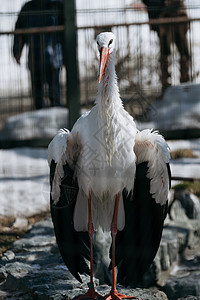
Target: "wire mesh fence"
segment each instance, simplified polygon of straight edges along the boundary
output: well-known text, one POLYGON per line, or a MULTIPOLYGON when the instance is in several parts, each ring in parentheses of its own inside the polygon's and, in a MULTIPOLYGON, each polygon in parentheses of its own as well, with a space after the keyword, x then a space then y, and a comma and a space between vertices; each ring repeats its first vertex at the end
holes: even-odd
MULTIPOLYGON (((102 1, 98 4, 90 0, 80 1, 76 0, 77 12, 78 46, 78 56, 80 83, 80 101, 83 106, 91 105, 94 101, 96 96, 96 81, 98 69, 98 55, 95 40, 97 34, 102 31, 112 31, 117 37, 118 42, 117 49, 117 53, 116 68, 121 96, 131 113, 138 115, 142 113, 152 100, 158 98, 162 92, 162 86, 160 60, 160 46, 158 34, 150 28, 148 15, 146 10, 136 5, 136 1, 132 3, 126 0, 108 1, 102 1)), ((15 24, 22 6, 27 1, 19 0, 5 1, 1 8, 0 15, 0 63, 1 67, 0 72, 0 127, 2 127, 6 119, 10 116, 35 109, 31 81, 30 68, 28 68, 28 53, 30 50, 26 45, 23 50, 20 65, 17 64, 13 56, 13 48, 15 24)), ((189 20, 190 27, 187 33, 187 40, 189 52, 189 81, 195 83, 199 83, 200 79, 200 67, 199 63, 200 57, 200 38, 198 33, 200 24, 200 7, 197 2, 187 0, 186 4, 189 20)), ((170 50, 170 54, 168 58, 168 67, 170 74, 170 85, 176 85, 180 84, 180 55, 176 45, 171 43, 170 50)), ((67 106, 66 91, 66 79, 67 71, 63 63, 59 76, 61 92, 61 105, 67 106)), ((44 84, 44 103, 46 108, 51 105, 48 95, 48 87, 44 84)), ((41 29, 35 28, 42 41, 48 35, 48 31, 45 27, 41 29)), ((174 26, 189 21, 180 19, 174 26)), ((163 21, 169 24, 176 21, 168 19, 163 21)), ((175 27, 170 27, 172 37, 175 27)), ((44 10, 37 13, 44 17, 44 10)), ((30 39, 37 33, 33 33, 29 33, 30 39)), ((161 27, 163 20, 157 20, 161 27)), ((59 35, 54 26, 55 32, 55 36, 59 35)), ((63 27, 59 30, 63 31, 63 27)))

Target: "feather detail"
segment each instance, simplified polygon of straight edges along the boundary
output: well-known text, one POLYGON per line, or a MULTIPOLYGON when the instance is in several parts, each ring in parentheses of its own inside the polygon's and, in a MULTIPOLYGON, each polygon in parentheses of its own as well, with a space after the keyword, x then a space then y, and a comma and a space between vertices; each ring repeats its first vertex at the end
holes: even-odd
POLYGON ((70 132, 69 130, 64 128, 65 129, 60 129, 56 135, 50 143, 48 147, 48 162, 50 167, 50 165, 52 160, 53 160, 57 163, 58 163, 63 155, 66 151, 67 145, 67 140, 70 134, 70 132))
POLYGON ((65 129, 60 129, 57 134, 51 142, 48 147, 48 162, 50 166, 52 160, 54 160, 56 164, 54 179, 53 178, 51 193, 53 202, 55 205, 59 201, 60 195, 60 189, 61 181, 64 176, 64 172, 63 167, 67 162, 72 168, 77 157, 79 151, 77 150, 79 149, 77 141, 78 134, 74 135, 71 134, 69 130, 65 129))
POLYGON ((148 163, 148 169, 147 178, 151 179, 150 188, 150 192, 155 199, 156 203, 160 203, 163 206, 166 202, 168 197, 169 185, 169 180, 168 171, 165 163, 169 163, 170 158, 169 147, 164 139, 157 131, 153 131, 148 129, 137 132, 135 140, 135 145, 134 149, 137 159, 137 164, 147 161, 148 163))

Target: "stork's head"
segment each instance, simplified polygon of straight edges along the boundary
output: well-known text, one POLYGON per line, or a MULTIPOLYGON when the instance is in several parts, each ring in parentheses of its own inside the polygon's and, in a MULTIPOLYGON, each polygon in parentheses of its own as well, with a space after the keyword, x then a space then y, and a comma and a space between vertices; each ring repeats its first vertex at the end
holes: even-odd
POLYGON ((115 48, 115 35, 111 32, 103 32, 98 35, 96 39, 99 52, 100 52, 100 58, 99 77, 99 82, 100 84, 101 80, 107 62, 110 54, 112 53, 115 48))

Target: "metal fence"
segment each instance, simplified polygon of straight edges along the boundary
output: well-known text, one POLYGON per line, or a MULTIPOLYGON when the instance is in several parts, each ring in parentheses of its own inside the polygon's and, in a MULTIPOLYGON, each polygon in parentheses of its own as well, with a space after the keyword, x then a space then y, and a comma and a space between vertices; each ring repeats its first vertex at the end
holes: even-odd
MULTIPOLYGON (((93 6, 90 1, 86 1, 88 6, 77 8, 78 48, 81 104, 85 106, 93 103, 96 96, 96 82, 98 63, 98 55, 95 40, 96 36, 100 31, 111 30, 116 34, 118 41, 116 67, 121 96, 124 102, 129 106, 131 113, 133 106, 135 115, 140 115, 148 105, 150 101, 157 98, 161 95, 162 89, 160 78, 160 62, 159 64, 160 50, 158 36, 156 32, 150 30, 148 17, 146 12, 125 5, 125 1, 117 8, 112 6, 108 7, 104 4, 101 8, 93 6)), ((0 128, 9 116, 34 109, 30 79, 30 74, 27 67, 27 47, 23 51, 21 65, 17 65, 13 57, 11 49, 13 44, 14 26, 21 5, 17 7, 12 8, 13 12, 8 12, 9 6, 0 15, 0 54, 0 128)), ((200 37, 198 32, 200 27, 200 20, 197 15, 192 13, 198 10, 190 5, 188 9, 190 20, 190 28, 187 34, 190 56, 190 63, 189 70, 191 82, 196 83, 200 83, 200 37)), ((171 74, 171 85, 176 85, 180 84, 179 54, 176 47, 172 45, 171 54, 169 61, 169 66, 171 74)), ((66 71, 63 65, 60 75, 61 94, 62 104, 67 106, 66 91, 66 71)), ((50 104, 47 96, 45 100, 47 106, 50 104)), ((170 19, 163 21, 170 23, 175 21, 170 19)), ((184 20, 176 20, 178 22, 184 22, 184 20)))

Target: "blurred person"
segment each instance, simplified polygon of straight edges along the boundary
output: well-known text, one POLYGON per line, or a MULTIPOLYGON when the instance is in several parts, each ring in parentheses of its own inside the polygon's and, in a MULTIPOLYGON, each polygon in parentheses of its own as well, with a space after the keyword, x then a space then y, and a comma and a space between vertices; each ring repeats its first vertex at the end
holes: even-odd
MULTIPOLYGON (((189 81, 189 63, 190 59, 188 47, 187 36, 187 32, 189 28, 189 22, 184 23, 168 24, 154 24, 150 25, 151 30, 156 31, 158 35, 160 44, 160 57, 161 77, 162 87, 164 91, 166 87, 171 85, 170 80, 169 82, 170 76, 168 69, 168 58, 171 53, 170 47, 173 42, 177 47, 178 51, 180 55, 180 81, 181 83, 189 81)), ((165 18, 184 17, 188 18, 185 5, 183 0, 142 0, 147 8, 149 19, 165 18)))
MULTIPOLYGON (((18 64, 20 64, 20 59, 24 45, 28 45, 28 66, 31 75, 32 93, 34 100, 35 108, 40 109, 45 106, 44 99, 44 85, 48 84, 48 94, 51 106, 60 106, 60 92, 59 75, 63 62, 63 32, 49 32, 47 33, 19 34, 15 34, 13 46, 13 54, 18 64)), ((63 4, 61 0, 33 0, 24 4, 20 12, 14 29, 23 29, 41 27, 63 25, 64 23, 63 8, 63 4)))

